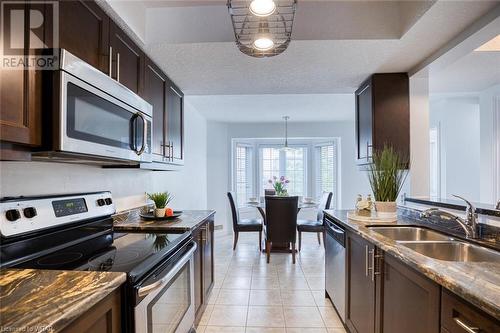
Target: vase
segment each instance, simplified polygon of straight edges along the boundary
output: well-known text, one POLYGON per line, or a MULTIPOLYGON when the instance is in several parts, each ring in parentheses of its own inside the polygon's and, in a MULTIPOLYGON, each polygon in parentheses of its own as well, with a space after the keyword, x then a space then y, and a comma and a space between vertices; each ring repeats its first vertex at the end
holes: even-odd
POLYGON ((375 209, 377 213, 377 216, 381 218, 395 218, 397 215, 397 205, 395 201, 385 202, 379 201, 375 201, 375 209))
POLYGON ((165 214, 166 208, 155 208, 154 213, 155 217, 165 217, 165 214))

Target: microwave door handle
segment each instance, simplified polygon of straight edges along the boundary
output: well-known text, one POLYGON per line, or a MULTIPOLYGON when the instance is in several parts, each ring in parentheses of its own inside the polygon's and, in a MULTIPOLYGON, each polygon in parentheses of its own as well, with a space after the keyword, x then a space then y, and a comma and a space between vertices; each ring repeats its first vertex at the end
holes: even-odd
POLYGON ((186 253, 164 277, 157 281, 153 283, 139 288, 137 292, 139 297, 144 297, 156 290, 170 281, 175 274, 190 260, 194 252, 196 251, 197 247, 196 243, 193 243, 193 247, 186 253))
POLYGON ((142 119, 143 125, 143 135, 141 148, 138 150, 136 150, 137 155, 140 155, 145 151, 147 138, 147 131, 148 127, 147 126, 147 122, 141 113, 137 113, 138 117, 139 117, 142 119))
POLYGON ((131 149, 135 152, 137 152, 137 133, 136 128, 137 118, 139 117, 139 113, 135 113, 131 118, 130 123, 131 131, 130 133, 131 137, 131 141, 130 146, 131 144, 131 149))

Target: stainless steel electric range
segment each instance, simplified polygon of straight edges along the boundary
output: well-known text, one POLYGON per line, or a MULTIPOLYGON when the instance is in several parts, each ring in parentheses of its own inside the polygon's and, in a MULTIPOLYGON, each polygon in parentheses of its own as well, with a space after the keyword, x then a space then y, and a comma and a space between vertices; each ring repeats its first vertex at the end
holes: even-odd
POLYGON ((123 272, 127 274, 127 281, 123 289, 122 317, 124 321, 123 325, 127 332, 175 332, 186 333, 192 328, 194 319, 193 256, 196 246, 189 231, 183 234, 121 233, 113 232, 113 223, 112 216, 115 210, 110 191, 82 194, 51 196, 4 198, 0 199, 0 231, 1 235, 0 254, 0 267, 47 269, 104 271, 123 272))

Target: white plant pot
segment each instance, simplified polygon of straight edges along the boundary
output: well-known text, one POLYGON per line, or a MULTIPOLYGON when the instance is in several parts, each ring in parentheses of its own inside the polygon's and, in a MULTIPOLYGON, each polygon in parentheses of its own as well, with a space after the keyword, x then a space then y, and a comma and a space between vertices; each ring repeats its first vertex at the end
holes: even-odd
POLYGON ((378 217, 386 219, 387 218, 393 218, 397 217, 397 205, 395 201, 389 202, 385 202, 375 201, 375 207, 377 214, 378 217))
POLYGON ((154 213, 155 217, 165 217, 165 214, 166 208, 155 208, 154 213))

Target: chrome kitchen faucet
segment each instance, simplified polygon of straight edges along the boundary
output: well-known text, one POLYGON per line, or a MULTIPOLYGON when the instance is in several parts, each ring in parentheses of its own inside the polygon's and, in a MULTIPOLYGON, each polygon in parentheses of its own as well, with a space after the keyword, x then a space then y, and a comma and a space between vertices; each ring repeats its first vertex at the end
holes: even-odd
POLYGON ((476 212, 476 208, 469 201, 464 198, 457 195, 452 195, 465 201, 467 205, 465 212, 465 220, 458 216, 449 212, 441 210, 437 208, 431 208, 424 211, 420 214, 421 218, 428 218, 432 216, 444 217, 455 221, 462 227, 466 234, 466 238, 470 238, 474 239, 478 237, 477 232, 478 215, 476 212))

